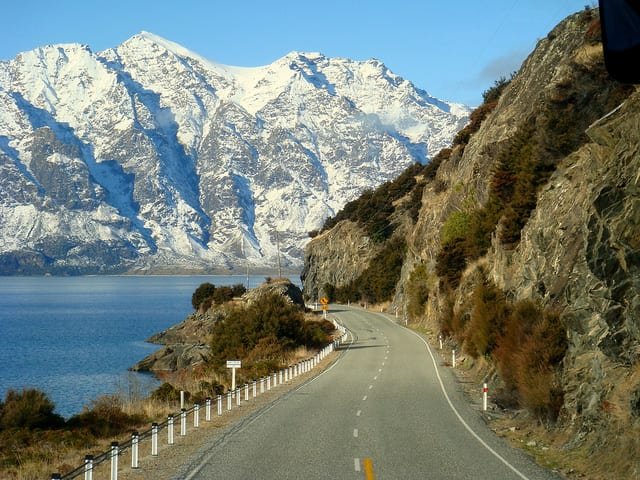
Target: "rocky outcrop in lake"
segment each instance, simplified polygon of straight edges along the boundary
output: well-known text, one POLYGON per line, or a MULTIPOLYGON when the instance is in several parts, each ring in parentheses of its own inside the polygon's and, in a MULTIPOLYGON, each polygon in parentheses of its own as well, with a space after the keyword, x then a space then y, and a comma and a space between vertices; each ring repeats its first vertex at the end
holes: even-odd
POLYGON ((200 310, 191 314, 183 321, 169 328, 150 337, 147 341, 154 344, 163 345, 160 349, 132 366, 131 370, 152 372, 159 374, 188 369, 207 363, 211 351, 209 345, 211 338, 213 326, 224 319, 229 309, 242 304, 249 305, 260 300, 265 295, 277 294, 303 309, 304 305, 301 290, 287 279, 274 279, 266 282, 254 289, 248 291, 242 297, 223 304, 213 304, 205 310, 200 310))

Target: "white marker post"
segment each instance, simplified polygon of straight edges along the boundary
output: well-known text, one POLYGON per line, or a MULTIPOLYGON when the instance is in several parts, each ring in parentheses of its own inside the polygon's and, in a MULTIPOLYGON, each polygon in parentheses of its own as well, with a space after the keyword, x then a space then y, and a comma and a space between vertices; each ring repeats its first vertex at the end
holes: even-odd
POLYGON ((231 393, 232 391, 235 395, 236 385, 236 369, 241 368, 241 361, 239 360, 227 360, 226 364, 227 368, 228 368, 232 369, 232 378, 231 393))
POLYGON ((452 351, 452 367, 455 368, 456 366, 456 351, 454 348, 452 351))
POLYGON ((488 395, 488 387, 487 383, 484 383, 483 386, 483 411, 487 411, 488 395))

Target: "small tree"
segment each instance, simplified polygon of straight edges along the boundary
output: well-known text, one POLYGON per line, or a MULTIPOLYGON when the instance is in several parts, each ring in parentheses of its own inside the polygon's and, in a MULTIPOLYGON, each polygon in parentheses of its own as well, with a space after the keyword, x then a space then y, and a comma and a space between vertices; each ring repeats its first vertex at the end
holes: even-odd
POLYGON ((45 393, 35 389, 24 389, 21 391, 9 390, 6 394, 5 400, 0 409, 0 429, 25 428, 29 429, 42 428, 54 428, 61 427, 64 423, 64 419, 60 416, 54 413, 54 403, 49 399, 45 393))
POLYGON ((192 295, 192 305, 195 310, 199 309, 199 308, 203 302, 214 295, 216 288, 213 284, 207 282, 200 285, 195 291, 192 295))

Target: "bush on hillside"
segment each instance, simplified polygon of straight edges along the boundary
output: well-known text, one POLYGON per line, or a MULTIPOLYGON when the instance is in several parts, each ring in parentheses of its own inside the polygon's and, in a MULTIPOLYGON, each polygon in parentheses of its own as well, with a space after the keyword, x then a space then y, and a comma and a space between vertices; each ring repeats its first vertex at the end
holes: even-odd
POLYGON ((440 280, 441 287, 446 290, 454 290, 458 287, 462 273, 467 263, 467 255, 465 239, 457 238, 453 238, 450 242, 443 244, 436 258, 435 270, 440 280))
MULTIPOLYGON (((599 62, 592 68, 584 68, 577 63, 566 81, 557 85, 549 100, 541 104, 538 111, 518 127, 514 135, 497 147, 489 185, 488 199, 484 205, 470 210, 467 233, 442 244, 438 258, 437 270, 443 284, 456 288, 463 269, 469 262, 486 254, 494 234, 506 248, 512 249, 519 243, 522 231, 537 204, 537 194, 554 172, 559 161, 577 149, 587 141, 586 130, 589 125, 618 105, 630 94, 632 90, 610 79, 599 62)), ((487 102, 472 113, 470 124, 458 134, 454 143, 465 143, 491 109, 497 92, 504 90, 504 82, 498 80, 494 88, 485 92, 487 102)), ((447 235, 447 240, 460 234, 447 235)), ((453 225, 444 225, 450 231, 453 225)))
POLYGON ((563 393, 558 381, 557 372, 565 355, 567 347, 566 328, 558 314, 541 308, 529 300, 510 302, 504 293, 491 282, 486 279, 475 287, 473 294, 473 306, 467 322, 453 315, 449 323, 450 334, 462 340, 464 350, 473 357, 487 356, 493 359, 505 387, 499 395, 501 403, 508 406, 521 406, 526 408, 542 422, 555 422, 562 403, 563 393))
POLYGON ((36 389, 23 389, 21 392, 11 389, 6 392, 4 401, 0 405, 0 430, 21 429, 35 429, 58 428, 64 425, 64 419, 54 412, 55 407, 52 401, 48 398, 46 394, 36 389))
POLYGON ((277 293, 266 293, 261 299, 247 306, 238 306, 231 310, 227 316, 213 326, 211 346, 212 352, 211 361, 215 368, 223 369, 227 359, 242 359, 247 361, 243 365, 243 371, 249 371, 253 368, 260 369, 267 365, 270 370, 281 364, 288 353, 301 346, 315 348, 323 346, 330 341, 330 334, 333 330, 333 324, 329 330, 326 324, 318 322, 306 322, 301 310, 277 293))
POLYGON ((504 90, 511 82, 517 73, 513 71, 509 78, 502 76, 498 79, 494 81, 494 84, 482 93, 483 101, 484 104, 488 104, 493 102, 497 102, 501 96, 504 90))
POLYGON ((207 282, 202 284, 196 289, 192 295, 191 303, 194 309, 198 310, 203 302, 208 298, 212 296, 216 288, 212 283, 207 282))
POLYGON ((429 297, 428 272, 426 265, 421 263, 415 266, 409 277, 405 287, 405 291, 407 300, 407 313, 411 319, 416 320, 420 319, 424 313, 425 307, 429 297))
POLYGON ((348 203, 333 217, 327 219, 322 227, 321 232, 331 229, 341 221, 348 220, 355 222, 364 227, 369 237, 375 242, 380 243, 391 237, 395 229, 391 221, 391 215, 396 211, 393 203, 411 192, 417 184, 416 177, 422 173, 424 166, 417 163, 404 170, 396 179, 384 183, 374 190, 365 190, 359 198, 348 203))
POLYGON ((169 403, 174 403, 180 401, 180 390, 176 389, 173 385, 167 382, 164 382, 151 393, 150 398, 157 401, 169 403))
POLYGON ((115 395, 105 395, 93 401, 90 408, 70 418, 67 423, 68 428, 83 430, 98 438, 105 438, 114 436, 143 424, 148 421, 143 415, 130 415, 124 412, 121 399, 115 395))
POLYGON ((473 293, 473 306, 469 320, 465 327, 463 335, 465 351, 474 357, 490 355, 496 347, 500 333, 503 329, 509 314, 509 309, 503 292, 492 283, 487 281, 477 285, 473 293))
POLYGON ((208 282, 202 284, 196 289, 192 295, 192 305, 195 310, 201 309, 206 310, 213 304, 222 304, 242 295, 247 291, 243 284, 238 284, 231 286, 216 286, 208 282))

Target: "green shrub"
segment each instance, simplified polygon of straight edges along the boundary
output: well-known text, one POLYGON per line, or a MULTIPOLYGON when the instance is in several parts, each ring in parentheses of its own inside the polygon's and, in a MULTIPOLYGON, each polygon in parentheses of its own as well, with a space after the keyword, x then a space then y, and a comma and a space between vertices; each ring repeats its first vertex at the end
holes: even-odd
POLYGON ((435 268, 436 273, 440 279, 441 286, 445 289, 455 290, 458 287, 462 273, 467 263, 467 253, 465 239, 455 238, 442 246, 437 256, 435 268))
POLYGON ((464 345, 466 352, 475 357, 484 356, 489 354, 496 348, 499 336, 504 327, 506 320, 509 315, 509 309, 504 293, 489 281, 478 283, 473 293, 473 306, 469 321, 465 326, 464 337, 465 341, 464 345))
POLYGON ((326 282, 323 286, 322 291, 323 289, 324 294, 328 299, 331 303, 332 302, 336 299, 336 288, 333 284, 326 282))
POLYGON ((335 328, 333 324, 325 319, 320 321, 308 321, 303 324, 304 330, 303 334, 305 347, 319 348, 329 343, 332 334, 335 328))
POLYGON ((216 323, 213 328, 211 346, 212 351, 211 362, 219 371, 226 371, 225 364, 227 359, 243 359, 243 373, 252 372, 258 374, 266 369, 270 371, 281 365, 287 353, 300 346, 318 347, 330 342, 329 332, 333 331, 333 325, 329 331, 327 324, 316 322, 306 322, 302 311, 296 306, 290 303, 282 296, 276 293, 269 293, 262 296, 260 300, 247 306, 238 306, 232 309, 224 319, 216 323))
POLYGON ((164 382, 157 388, 151 393, 150 398, 158 401, 170 403, 178 402, 180 399, 180 390, 176 389, 171 383, 164 382))
POLYGON ((415 266, 409 277, 405 288, 407 300, 407 313, 411 319, 418 320, 424 313, 424 309, 429 297, 428 274, 426 266, 422 263, 415 266))
POLYGON ((407 211, 413 223, 417 222, 421 208, 422 204, 422 199, 425 186, 425 182, 420 182, 412 190, 407 211))
POLYGON ((483 99, 483 103, 487 104, 488 103, 497 102, 501 96, 503 91, 509 84, 515 76, 516 72, 513 72, 508 80, 505 76, 502 76, 498 79, 494 81, 494 85, 489 88, 482 93, 483 99))
POLYGON ((441 231, 441 243, 446 244, 458 239, 466 239, 469 235, 471 225, 470 214, 465 211, 453 211, 447 218, 443 224, 441 231))
POLYGON ((469 117, 469 123, 456 134, 452 143, 454 146, 466 147, 472 135, 479 130, 482 123, 489 114, 494 110, 497 105, 497 100, 489 103, 484 103, 472 111, 469 117))
POLYGON ((224 386, 216 381, 209 382, 204 380, 199 382, 198 391, 194 394, 190 396, 189 403, 197 403, 201 405, 205 403, 207 398, 213 398, 224 393, 224 386))

